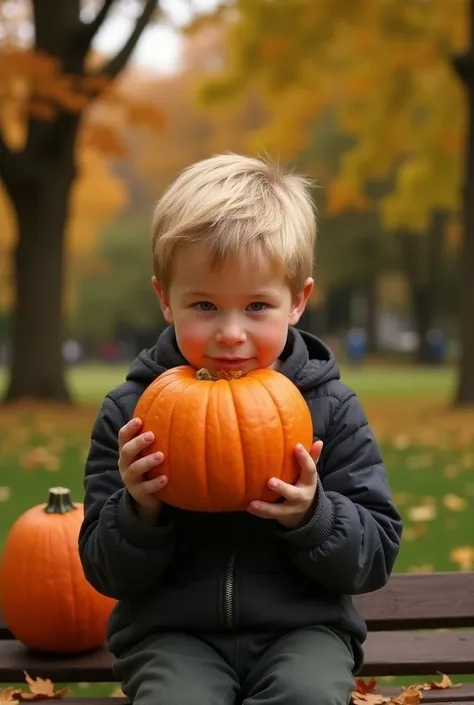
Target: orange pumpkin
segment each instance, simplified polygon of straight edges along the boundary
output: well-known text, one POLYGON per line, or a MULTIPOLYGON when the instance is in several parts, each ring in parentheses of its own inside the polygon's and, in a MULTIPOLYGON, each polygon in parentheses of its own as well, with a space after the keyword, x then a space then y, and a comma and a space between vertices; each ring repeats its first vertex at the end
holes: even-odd
POLYGON ((301 472, 293 451, 299 442, 309 451, 313 440, 312 419, 306 402, 294 384, 281 373, 268 369, 259 369, 242 376, 234 373, 227 378, 214 379, 204 370, 197 371, 191 367, 180 366, 163 373, 144 391, 134 412, 143 421, 143 431, 153 431, 156 440, 145 452, 150 453, 160 450, 164 453, 164 462, 149 472, 150 479, 165 473, 169 482, 157 495, 164 502, 186 510, 207 511, 244 511, 251 500, 275 501, 280 496, 268 488, 268 480, 274 476, 293 484, 301 472))
POLYGON ((106 625, 115 601, 98 593, 85 579, 78 551, 78 537, 83 515, 83 504, 72 504, 69 492, 66 488, 51 488, 48 503, 32 507, 18 518, 7 535, 0 567, 0 602, 6 625, 16 638, 29 648, 45 652, 58 653, 79 653, 102 645, 106 639, 106 625))

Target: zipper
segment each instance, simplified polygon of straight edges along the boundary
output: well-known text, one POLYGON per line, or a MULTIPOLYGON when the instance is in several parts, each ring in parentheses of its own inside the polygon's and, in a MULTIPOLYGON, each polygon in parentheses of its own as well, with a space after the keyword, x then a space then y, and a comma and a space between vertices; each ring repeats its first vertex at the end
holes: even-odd
POLYGON ((231 551, 226 568, 224 582, 224 616, 225 626, 229 629, 234 628, 234 592, 235 570, 237 551, 240 539, 241 525, 241 521, 239 515, 233 514, 231 518, 231 529, 230 533, 232 537, 231 547, 231 551))
POLYGON ((234 591, 234 576, 236 556, 234 552, 230 557, 227 566, 224 585, 224 609, 226 626, 230 629, 233 627, 234 617, 233 593, 234 591))

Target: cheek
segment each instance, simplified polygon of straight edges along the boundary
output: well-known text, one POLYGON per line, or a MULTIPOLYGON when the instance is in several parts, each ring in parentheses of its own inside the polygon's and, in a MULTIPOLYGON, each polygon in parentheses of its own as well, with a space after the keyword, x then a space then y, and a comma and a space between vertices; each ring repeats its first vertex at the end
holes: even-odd
POLYGON ((287 320, 282 317, 276 317, 266 321, 265 324, 257 327, 255 333, 258 339, 258 344, 261 349, 266 350, 273 351, 278 348, 282 348, 285 344, 288 332, 288 325, 287 320))
POLYGON ((176 328, 177 339, 180 346, 195 347, 202 345, 206 340, 208 336, 207 327, 201 323, 199 323, 193 318, 188 318, 184 317, 179 321, 177 321, 176 328))

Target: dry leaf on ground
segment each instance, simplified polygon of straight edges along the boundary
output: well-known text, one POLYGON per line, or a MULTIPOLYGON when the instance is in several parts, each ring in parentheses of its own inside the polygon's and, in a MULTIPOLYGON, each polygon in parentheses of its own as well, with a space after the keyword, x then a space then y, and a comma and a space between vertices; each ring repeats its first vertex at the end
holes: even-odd
POLYGON ((441 689, 459 688, 463 684, 453 684, 451 680, 447 675, 440 673, 441 677, 441 681, 437 682, 433 681, 423 684, 413 684, 403 689, 397 697, 391 698, 379 693, 375 692, 377 683, 375 679, 371 679, 367 684, 362 678, 356 679, 356 688, 352 694, 352 705, 419 705, 424 697, 422 691, 441 689))
POLYGON ((25 670, 25 678, 29 688, 29 692, 21 691, 17 691, 16 699, 23 701, 28 700, 59 699, 66 695, 70 692, 70 688, 64 688, 57 691, 54 690, 55 687, 53 683, 50 679, 34 678, 36 679, 31 678, 25 670))
POLYGON ((0 702, 8 702, 12 703, 13 702, 17 702, 16 696, 15 698, 14 695, 17 692, 15 688, 9 687, 4 689, 0 689, 0 702))
POLYGON ((441 681, 439 682, 431 681, 423 685, 422 688, 424 690, 433 690, 448 689, 459 688, 463 684, 453 684, 450 678, 445 674, 440 673, 441 677, 441 681))

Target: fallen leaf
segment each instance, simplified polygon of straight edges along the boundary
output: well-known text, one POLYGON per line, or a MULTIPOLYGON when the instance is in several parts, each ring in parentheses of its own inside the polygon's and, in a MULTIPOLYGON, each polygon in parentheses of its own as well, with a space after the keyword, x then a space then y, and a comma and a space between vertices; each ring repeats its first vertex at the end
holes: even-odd
POLYGON ((15 693, 18 692, 14 688, 10 687, 3 689, 0 690, 0 702, 10 702, 8 703, 18 702, 17 698, 15 697, 15 693))
POLYGON ((474 547, 468 546, 461 546, 452 550, 449 557, 451 561, 459 566, 460 570, 465 571, 469 571, 474 569, 474 547))
POLYGON ((457 495, 453 494, 446 494, 443 498, 443 506, 451 511, 461 512, 466 510, 468 505, 467 501, 463 498, 457 495))
POLYGON ((390 701, 390 705, 418 705, 421 701, 423 697, 421 691, 423 686, 417 685, 412 685, 403 689, 400 695, 390 701))
POLYGON ((436 507, 431 504, 427 504, 423 505, 415 506, 409 508, 407 514, 409 519, 413 522, 418 522, 429 521, 433 520, 436 516, 436 507))
POLYGON ((17 691, 19 700, 25 701, 48 699, 59 699, 66 695, 70 692, 70 688, 65 688, 55 691, 53 682, 49 679, 42 679, 38 677, 35 679, 31 678, 28 673, 24 671, 26 681, 29 688, 29 692, 17 691))
POLYGON ((428 683, 423 685, 423 690, 438 690, 451 689, 461 687, 462 684, 453 684, 450 678, 445 674, 440 673, 441 677, 441 681, 439 682, 432 681, 428 683))
POLYGON ((0 502, 5 502, 10 500, 11 496, 11 491, 10 487, 2 486, 4 487, 0 487, 0 502))
POLYGON ((359 694, 366 694, 374 691, 377 684, 377 681, 372 677, 367 684, 363 678, 356 678, 356 685, 355 692, 359 694))

